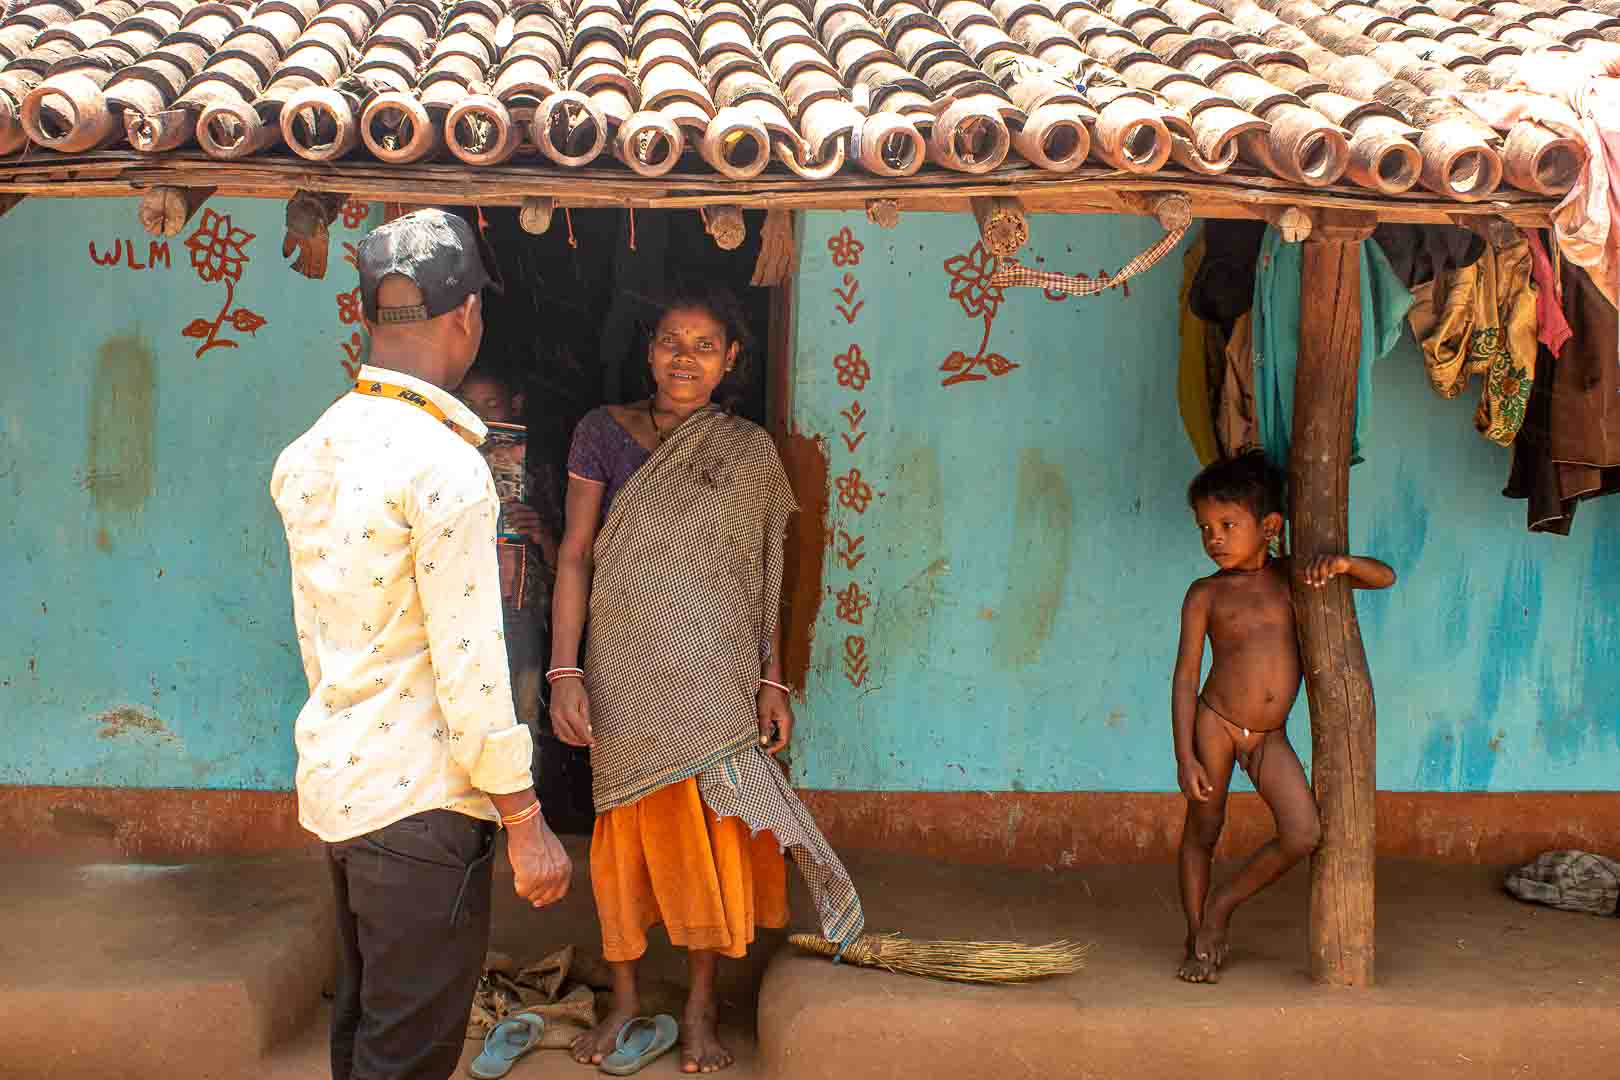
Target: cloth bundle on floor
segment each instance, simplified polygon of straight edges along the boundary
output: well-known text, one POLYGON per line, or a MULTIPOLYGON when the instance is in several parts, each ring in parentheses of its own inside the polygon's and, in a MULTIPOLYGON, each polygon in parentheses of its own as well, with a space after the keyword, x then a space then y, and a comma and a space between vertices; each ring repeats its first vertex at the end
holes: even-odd
POLYGON ((597 1022, 594 993, 591 987, 569 980, 575 949, 570 945, 538 962, 521 968, 504 955, 492 952, 487 956, 474 998, 466 1034, 468 1040, 483 1040, 499 1022, 516 1013, 526 1012, 542 1016, 547 1023, 539 1046, 546 1048, 567 1048, 580 1033, 593 1027, 597 1022))
POLYGON ((1547 905, 1563 910, 1606 916, 1620 916, 1620 860, 1576 850, 1558 850, 1543 853, 1530 863, 1508 874, 1504 886, 1509 893, 1523 900, 1547 905))

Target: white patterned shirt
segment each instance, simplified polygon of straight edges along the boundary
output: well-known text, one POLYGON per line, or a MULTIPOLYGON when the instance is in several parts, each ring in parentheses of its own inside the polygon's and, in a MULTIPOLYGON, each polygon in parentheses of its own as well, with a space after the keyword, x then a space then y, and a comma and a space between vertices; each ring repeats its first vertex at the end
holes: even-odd
MULTIPOLYGON (((406 401, 348 393, 279 455, 270 488, 287 533, 299 651, 312 694, 295 723, 300 824, 329 843, 352 838, 426 810, 447 809, 490 821, 499 817, 486 793, 510 794, 531 786, 532 738, 513 713, 495 548, 497 496, 488 467, 473 443, 427 411, 406 401)), ((366 365, 358 379, 402 388, 428 401, 478 443, 487 434, 484 425, 449 392, 404 374, 366 365)))

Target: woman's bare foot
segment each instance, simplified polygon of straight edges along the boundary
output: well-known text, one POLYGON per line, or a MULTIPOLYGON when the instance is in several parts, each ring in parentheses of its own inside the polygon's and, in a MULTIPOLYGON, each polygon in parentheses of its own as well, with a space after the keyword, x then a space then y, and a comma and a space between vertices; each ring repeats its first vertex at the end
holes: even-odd
POLYGON ((614 978, 613 1007, 594 1028, 576 1038, 569 1051, 577 1063, 599 1065, 616 1047, 618 1034, 623 1025, 640 1014, 641 1004, 637 982, 635 962, 608 962, 614 978))
POLYGON ((571 1045, 571 1053, 576 1063, 598 1065, 615 1049, 619 1032, 626 1022, 639 1015, 639 1006, 621 1008, 616 1005, 595 1027, 577 1037, 571 1045))
POLYGON ((682 1071, 689 1074, 718 1072, 732 1065, 735 1059, 729 1050, 720 1042, 717 1032, 717 1020, 715 1006, 711 1002, 695 1011, 690 1003, 681 1025, 682 1071))

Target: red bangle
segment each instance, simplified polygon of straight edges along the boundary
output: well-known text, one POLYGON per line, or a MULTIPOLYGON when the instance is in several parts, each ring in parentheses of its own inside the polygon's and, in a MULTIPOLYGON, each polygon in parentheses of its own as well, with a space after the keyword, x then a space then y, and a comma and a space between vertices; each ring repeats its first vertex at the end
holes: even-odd
POLYGON ((537 816, 541 810, 541 803, 537 800, 521 811, 510 816, 503 815, 500 819, 502 825, 510 827, 522 824, 537 816))

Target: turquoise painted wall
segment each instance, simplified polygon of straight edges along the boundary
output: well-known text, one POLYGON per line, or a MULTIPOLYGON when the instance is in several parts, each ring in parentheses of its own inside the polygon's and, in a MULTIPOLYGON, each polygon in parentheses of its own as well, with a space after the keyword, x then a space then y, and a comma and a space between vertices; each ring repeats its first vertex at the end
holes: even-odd
MULTIPOLYGON (((1181 597, 1191 578, 1208 572, 1183 496, 1198 464, 1179 426, 1174 391, 1180 251, 1121 291, 1053 302, 1034 289, 987 290, 971 217, 917 214, 886 233, 860 215, 809 214, 799 285, 794 419, 800 431, 824 436, 830 461, 831 545, 795 764, 808 788, 875 790, 1175 790, 1167 704, 1181 597)), ((1571 538, 1531 536, 1521 504, 1500 497, 1509 457, 1473 433, 1471 400, 1443 401, 1429 391, 1410 338, 1377 370, 1367 462, 1352 473, 1352 546, 1390 561, 1402 577, 1396 589, 1359 600, 1379 707, 1378 785, 1407 790, 1617 789, 1620 785, 1619 501, 1584 506, 1571 538)), ((1117 269, 1161 234, 1146 218, 1036 217, 1023 261, 1074 274, 1117 269)), ((1308 760, 1309 734, 1303 699, 1289 730, 1308 760)))
MULTIPOLYGON (((814 215, 805 220, 795 390, 797 426, 828 438, 835 526, 796 763, 807 786, 857 789, 1174 789, 1165 704, 1180 593, 1205 566, 1181 498, 1195 464, 1175 417, 1173 385, 1179 252, 1120 294, 1056 302, 1022 289, 997 302, 974 283, 981 264, 964 258, 976 234, 969 218, 910 214, 890 233, 855 215, 814 215), (864 249, 854 248, 827 244, 846 225, 864 249), (986 377, 941 386, 958 373, 986 377)), ((7 602, 0 660, 0 783, 284 789, 292 778, 291 723, 304 694, 291 643, 283 539, 265 488, 275 453, 342 389, 355 331, 341 244, 359 236, 359 221, 336 226, 329 280, 311 283, 280 265, 281 204, 223 200, 208 206, 231 221, 202 277, 186 244, 203 222, 168 243, 167 266, 136 225, 134 200, 27 201, 0 220, 0 369, 7 387, 0 412, 0 585, 7 602)), ((1426 790, 1615 789, 1620 772, 1620 663, 1610 608, 1620 580, 1620 502, 1585 506, 1570 539, 1530 537, 1521 506, 1498 496, 1507 458, 1472 433, 1469 402, 1433 398, 1408 345, 1378 372, 1369 462, 1355 471, 1355 544, 1389 559, 1404 577, 1397 590, 1361 601, 1380 704, 1380 786, 1426 790)), ((1033 257, 1066 272, 1118 267, 1158 235, 1134 218, 1037 218, 1033 257)), ((1309 744, 1300 710, 1295 743, 1309 744)))
POLYGON ((284 206, 264 200, 215 200, 163 251, 138 226, 135 200, 29 200, 0 220, 0 369, 6 387, 0 421, 0 591, 6 606, 0 662, 0 783, 83 785, 285 788, 290 786, 294 757, 290 726, 305 692, 291 636, 285 544, 266 486, 275 454, 343 389, 354 325, 344 323, 337 293, 354 282, 341 245, 359 236, 353 215, 335 224, 328 281, 310 281, 289 271, 280 257, 284 206))

